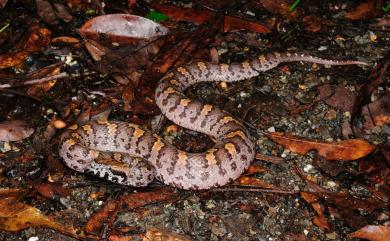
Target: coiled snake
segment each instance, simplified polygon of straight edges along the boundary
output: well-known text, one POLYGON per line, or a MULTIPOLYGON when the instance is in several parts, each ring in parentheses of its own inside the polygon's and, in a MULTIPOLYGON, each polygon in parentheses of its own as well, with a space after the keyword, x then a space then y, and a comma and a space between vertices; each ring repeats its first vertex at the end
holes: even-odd
POLYGON ((255 59, 241 63, 225 64, 218 64, 199 62, 177 68, 171 71, 159 82, 155 91, 155 100, 162 113, 169 119, 180 126, 206 134, 214 138, 217 142, 213 147, 202 153, 189 153, 178 149, 150 131, 140 126, 130 123, 114 121, 94 121, 72 127, 62 135, 59 147, 59 153, 66 165, 77 171, 92 174, 120 184, 136 186, 145 186, 155 178, 166 184, 183 189, 206 189, 224 185, 239 177, 248 167, 255 157, 255 145, 243 124, 217 107, 190 99, 184 95, 184 91, 190 86, 199 82, 214 81, 235 82, 256 76, 260 73, 271 69, 284 62, 300 61, 331 65, 344 65, 359 64, 366 65, 366 63, 357 61, 342 61, 328 60, 301 54, 284 54, 274 53, 267 55, 262 55, 255 59))

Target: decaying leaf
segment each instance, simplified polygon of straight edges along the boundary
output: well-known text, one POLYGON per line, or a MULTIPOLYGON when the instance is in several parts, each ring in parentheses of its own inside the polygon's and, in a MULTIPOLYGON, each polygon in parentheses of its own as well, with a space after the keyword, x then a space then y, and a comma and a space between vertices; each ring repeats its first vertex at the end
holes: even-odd
POLYGON ((367 225, 351 234, 351 237, 354 238, 366 239, 372 241, 388 241, 390 236, 390 226, 371 225, 367 225))
POLYGON ((161 25, 148 19, 134 15, 126 14, 112 14, 110 15, 105 15, 93 18, 86 22, 79 30, 80 33, 83 37, 97 41, 105 39, 111 42, 130 44, 134 43, 139 44, 141 40, 147 40, 144 42, 149 42, 168 33, 168 29, 161 25))
POLYGON ((59 22, 56 14, 51 4, 48 0, 35 0, 37 13, 43 20, 46 23, 52 25, 57 25, 59 22))
POLYGON ((133 193, 119 197, 117 200, 111 200, 106 203, 102 209, 92 215, 92 216, 84 226, 84 231, 90 234, 94 237, 99 236, 101 232, 104 225, 109 225, 114 221, 115 215, 118 211, 125 209, 131 209, 139 207, 152 203, 162 201, 175 199, 177 195, 167 189, 160 189, 151 192, 147 192, 133 193))
POLYGON ((157 241, 161 240, 172 241, 194 241, 194 240, 186 236, 177 234, 172 232, 169 232, 165 230, 153 228, 149 228, 151 229, 148 229, 145 235, 144 240, 157 241))
POLYGON ((313 207, 317 214, 315 218, 313 219, 313 223, 320 228, 329 230, 330 228, 330 226, 324 214, 323 209, 319 203, 318 201, 318 197, 315 195, 311 193, 307 192, 301 192, 301 197, 313 207))
POLYGON ((264 181, 258 178, 253 177, 249 177, 243 176, 238 179, 238 181, 239 185, 244 186, 254 186, 258 187, 274 189, 275 187, 275 186, 264 181))
POLYGON ((0 0, 0 9, 1 9, 7 4, 7 0, 0 0))
POLYGON ((369 129, 375 126, 382 126, 390 123, 390 94, 388 94, 367 105, 362 108, 362 115, 364 119, 364 127, 368 129, 369 129))
POLYGON ((331 106, 341 110, 344 111, 352 111, 354 104, 355 97, 356 97, 351 91, 340 85, 335 86, 327 84, 318 87, 319 93, 321 100, 325 100, 325 103, 331 106))
MULTIPOLYGON (((174 19, 178 21, 189 21, 198 24, 202 24, 206 22, 216 15, 209 10, 197 10, 190 8, 182 8, 166 4, 162 5, 155 3, 151 3, 151 6, 161 12, 174 19)), ((258 23, 253 21, 247 20, 232 16, 224 16, 224 30, 225 32, 233 30, 239 30, 244 29, 255 32, 263 33, 267 33, 271 32, 270 28, 265 24, 258 23)))
POLYGON ((12 121, 8 121, 0 122, 0 141, 19 141, 28 137, 33 134, 34 130, 34 129, 29 126, 25 121, 19 120, 10 120, 12 121))
POLYGON ((292 151, 303 155, 304 154, 311 150, 317 150, 319 154, 328 160, 344 160, 342 161, 355 160, 361 158, 367 155, 372 152, 375 148, 375 146, 368 143, 367 141, 359 139, 353 139, 337 142, 320 142, 315 140, 311 140, 303 139, 299 137, 291 135, 285 135, 281 133, 266 133, 265 135, 277 143, 282 145, 292 151))
POLYGON ((32 53, 42 51, 50 42, 51 31, 45 28, 39 28, 37 29, 33 29, 28 37, 21 50, 11 53, 7 53, 0 55, 0 69, 11 67, 15 66, 22 62, 32 53))
POLYGON ((261 0, 260 2, 262 6, 268 10, 269 11, 276 15, 280 15, 284 17, 292 20, 296 19, 301 18, 303 17, 303 13, 301 9, 295 9, 295 11, 289 11, 289 8, 291 4, 291 1, 287 0, 261 0))
POLYGON ((50 228, 71 236, 76 237, 81 237, 77 234, 77 230, 67 224, 59 223, 55 221, 51 218, 41 213, 41 211, 29 205, 22 203, 18 201, 18 197, 11 189, 10 192, 1 192, 0 199, 0 229, 7 231, 11 231, 15 232, 31 227, 43 227, 50 228))
POLYGON ((354 9, 347 13, 345 15, 346 18, 352 20, 359 20, 368 19, 379 16, 383 13, 382 12, 383 0, 367 0, 358 6, 354 9))

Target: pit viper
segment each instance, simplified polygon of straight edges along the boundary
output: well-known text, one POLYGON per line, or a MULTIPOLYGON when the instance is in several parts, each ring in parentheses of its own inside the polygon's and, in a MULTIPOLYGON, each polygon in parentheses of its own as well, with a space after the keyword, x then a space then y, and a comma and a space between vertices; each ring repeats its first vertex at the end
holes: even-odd
POLYGON ((330 65, 367 65, 359 61, 346 61, 328 60, 303 54, 291 53, 274 53, 266 55, 261 55, 254 59, 240 63, 224 64, 218 64, 206 62, 196 62, 175 68, 166 74, 158 83, 155 92, 155 102, 165 116, 178 125, 208 135, 217 141, 214 146, 204 152, 198 153, 191 153, 180 150, 149 130, 135 124, 117 121, 94 121, 72 126, 62 135, 59 147, 59 154, 63 159, 67 166, 77 171, 92 174, 120 184, 135 186, 146 186, 155 178, 164 183, 182 189, 208 189, 224 185, 238 178, 249 166, 255 156, 255 145, 243 123, 216 106, 205 104, 201 101, 188 98, 184 93, 188 87, 201 82, 234 82, 250 78, 275 67, 281 63, 299 61, 330 65))

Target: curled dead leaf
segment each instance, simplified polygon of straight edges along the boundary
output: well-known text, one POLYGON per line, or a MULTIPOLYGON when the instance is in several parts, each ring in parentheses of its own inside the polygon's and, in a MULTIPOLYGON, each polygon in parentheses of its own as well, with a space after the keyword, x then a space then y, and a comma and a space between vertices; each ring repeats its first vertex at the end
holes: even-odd
POLYGON ((167 28, 157 23, 145 18, 139 16, 127 14, 111 14, 96 17, 89 20, 79 29, 79 33, 84 37, 88 39, 92 39, 97 41, 101 40, 103 36, 112 42, 129 44, 136 43, 138 44, 140 40, 147 40, 148 43, 152 40, 165 35, 169 32, 167 28))
POLYGON ((302 155, 306 153, 311 150, 317 150, 319 154, 328 160, 341 160, 345 161, 350 160, 355 160, 363 157, 371 153, 377 146, 371 144, 364 140, 358 139, 351 139, 343 141, 337 142, 322 142, 314 140, 302 139, 301 137, 290 135, 285 135, 281 133, 266 133, 265 135, 277 143, 282 145, 286 148, 292 151, 302 155))
POLYGON ((346 18, 352 20, 359 20, 368 19, 379 16, 383 13, 382 12, 383 0, 369 0, 371 1, 366 1, 359 5, 354 9, 347 13, 345 15, 346 18))
POLYGON ((366 239, 372 241, 388 241, 390 236, 390 227, 388 226, 372 225, 368 225, 351 234, 351 237, 354 238, 366 239))
POLYGON ((51 31, 45 28, 32 29, 27 39, 23 46, 23 49, 15 52, 2 54, 0 56, 0 69, 16 66, 25 60, 31 53, 38 52, 44 49, 50 42, 51 31))
POLYGON ((19 120, 11 120, 13 121, 8 121, 0 122, 0 141, 19 141, 28 137, 33 134, 34 130, 33 128, 29 127, 29 126, 25 121, 19 120))
POLYGON ((81 237, 77 234, 77 230, 70 226, 58 223, 51 218, 41 213, 41 211, 34 207, 23 203, 18 201, 19 197, 10 189, 11 193, 1 192, 0 207, 0 229, 7 231, 15 232, 31 227, 37 227, 37 226, 50 228, 71 236, 76 237, 81 237))

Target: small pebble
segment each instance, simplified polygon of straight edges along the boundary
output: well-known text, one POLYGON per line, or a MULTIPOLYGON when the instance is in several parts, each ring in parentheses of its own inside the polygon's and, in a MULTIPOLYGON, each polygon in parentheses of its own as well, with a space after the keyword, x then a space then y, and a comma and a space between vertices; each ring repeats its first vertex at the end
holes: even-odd
POLYGON ((327 238, 331 240, 335 240, 337 236, 336 233, 332 232, 333 233, 327 233, 325 234, 327 238))
POLYGON ((64 129, 62 128, 66 127, 66 123, 64 121, 60 120, 55 120, 53 123, 54 127, 57 129, 64 129))
POLYGON ((227 88, 228 87, 226 82, 225 81, 221 81, 223 82, 220 82, 220 87, 222 90, 226 90, 227 88))
POLYGON ((327 50, 327 46, 320 46, 318 49, 318 51, 323 51, 327 50))
POLYGON ((31 237, 27 240, 30 241, 37 241, 40 239, 38 237, 34 236, 35 237, 31 237))
POLYGON ((254 12, 248 11, 247 10, 246 14, 252 16, 256 16, 254 12))
POLYGON ((332 188, 336 187, 337 185, 337 183, 333 181, 328 181, 326 184, 327 187, 332 188))
POLYGON ((209 200, 206 204, 206 208, 210 209, 214 209, 216 206, 216 204, 214 200, 209 200))
POLYGON ((274 126, 270 127, 266 130, 269 132, 275 132, 276 131, 274 126))
POLYGON ((336 119, 337 115, 337 111, 336 111, 332 109, 328 110, 330 111, 327 111, 324 117, 325 120, 332 120, 336 119))
POLYGON ((306 172, 307 173, 313 170, 314 168, 314 166, 310 164, 308 164, 303 168, 304 172, 306 172))

